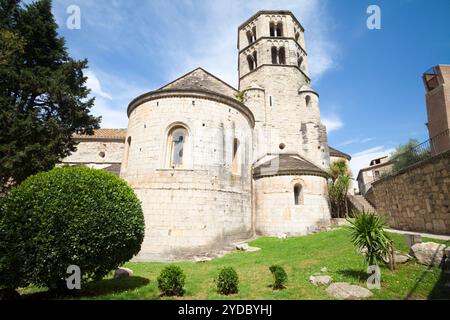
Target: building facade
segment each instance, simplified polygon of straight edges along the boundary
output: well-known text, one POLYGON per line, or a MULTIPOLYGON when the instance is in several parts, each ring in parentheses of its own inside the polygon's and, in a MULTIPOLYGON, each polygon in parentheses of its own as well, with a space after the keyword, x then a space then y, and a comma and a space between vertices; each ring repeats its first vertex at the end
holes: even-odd
POLYGON ((391 173, 393 167, 393 163, 388 156, 383 157, 375 159, 371 161, 369 166, 360 170, 357 178, 359 190, 361 195, 365 196, 372 186, 372 183, 378 180, 387 174, 391 173))
POLYGON ((431 151, 433 156, 444 152, 450 150, 450 65, 438 65, 429 70, 423 75, 423 79, 426 91, 426 100, 428 120, 427 126, 428 128, 431 145, 431 151))
MULTIPOLYGON (((260 11, 239 27, 238 33, 239 75, 239 91, 201 68, 195 70, 158 89, 142 95, 133 100, 128 107, 129 122, 126 135, 123 139, 123 156, 121 162, 120 176, 127 181, 141 199, 146 223, 145 239, 138 260, 174 260, 219 250, 231 243, 258 235, 305 235, 321 226, 329 225, 331 217, 327 195, 327 168, 331 162, 326 129, 320 120, 319 95, 311 86, 303 27, 290 11, 260 11)), ((89 148, 82 145, 80 153, 89 148)), ((77 157, 76 153, 69 160, 77 157)))

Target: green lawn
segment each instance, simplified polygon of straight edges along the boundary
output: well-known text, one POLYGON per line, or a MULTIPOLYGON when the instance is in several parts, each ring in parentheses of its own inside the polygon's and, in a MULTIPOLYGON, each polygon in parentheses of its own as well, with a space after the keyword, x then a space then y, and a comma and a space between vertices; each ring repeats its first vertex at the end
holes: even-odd
MULTIPOLYGON (((330 299, 323 287, 315 287, 309 283, 309 277, 324 267, 328 268, 328 275, 333 277, 334 283, 342 281, 365 286, 367 276, 362 256, 358 255, 351 244, 348 230, 340 229, 334 231, 321 233, 305 237, 299 237, 282 240, 275 238, 262 238, 251 242, 252 246, 261 247, 261 251, 253 253, 233 252, 221 258, 205 263, 181 262, 176 264, 182 267, 186 275, 186 293, 183 299, 261 299, 265 300, 278 299, 330 299), (240 294, 224 298, 216 293, 213 280, 220 268, 231 265, 238 272, 240 280, 240 294), (286 290, 274 291, 270 286, 273 280, 268 267, 273 264, 278 264, 284 267, 289 277, 286 290)), ((399 265, 396 271, 392 272, 382 267, 382 290, 373 290, 374 299, 450 299, 450 291, 444 288, 446 278, 438 268, 428 268, 411 261, 404 265, 399 265)), ((134 270, 135 276, 128 279, 114 280, 109 277, 99 282, 89 284, 77 295, 76 299, 143 299, 147 300, 160 299, 156 278, 166 263, 129 263, 125 266, 134 270)), ((28 288, 19 291, 25 298, 40 299, 52 298, 43 290, 28 288)), ((391 234, 396 244, 396 249, 406 253, 408 249, 403 235, 391 234)), ((440 242, 435 240, 428 241, 440 242)))

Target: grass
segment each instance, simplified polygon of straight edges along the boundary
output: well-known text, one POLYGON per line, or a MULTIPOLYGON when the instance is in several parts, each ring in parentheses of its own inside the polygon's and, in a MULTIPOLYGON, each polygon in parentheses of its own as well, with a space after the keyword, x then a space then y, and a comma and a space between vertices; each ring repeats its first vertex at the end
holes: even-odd
MULTIPOLYGON (((280 299, 284 300, 311 299, 327 300, 332 298, 325 292, 325 287, 316 287, 309 283, 309 277, 325 266, 335 282, 347 282, 365 287, 367 278, 366 269, 362 256, 358 254, 350 242, 349 230, 341 229, 334 231, 283 240, 275 238, 261 238, 250 243, 252 246, 261 247, 261 251, 251 253, 243 252, 233 252, 221 258, 205 263, 183 262, 175 263, 183 269, 186 275, 185 296, 177 299, 210 299, 217 300, 226 299, 267 300, 280 299), (236 295, 225 297, 217 294, 213 280, 221 268, 229 266, 234 267, 238 273, 240 281, 240 292, 236 295), (272 291, 273 278, 268 268, 275 263, 282 266, 289 275, 285 290, 272 291)), ((373 299, 401 300, 406 299, 450 299, 450 291, 444 287, 446 280, 440 269, 426 267, 411 261, 406 264, 398 266, 394 272, 382 266, 382 277, 381 290, 372 290, 374 294, 373 299)), ((161 297, 155 280, 166 263, 130 263, 125 265, 134 271, 135 276, 128 279, 114 280, 110 277, 96 283, 90 283, 72 299, 110 299, 119 300, 128 299, 139 300, 170 299, 161 297)), ((37 299, 56 298, 49 295, 45 289, 27 288, 20 291, 24 298, 37 299)), ((408 249, 403 235, 391 234, 399 251, 407 253, 408 249)), ((424 239, 424 241, 443 242, 435 240, 424 239)))

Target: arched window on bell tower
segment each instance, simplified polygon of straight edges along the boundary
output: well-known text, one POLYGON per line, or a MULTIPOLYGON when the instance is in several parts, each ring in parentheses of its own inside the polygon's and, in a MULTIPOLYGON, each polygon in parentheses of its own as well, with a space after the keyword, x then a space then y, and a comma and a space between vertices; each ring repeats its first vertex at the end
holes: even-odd
POLYGON ((270 25, 270 35, 271 37, 275 37, 276 35, 276 26, 274 22, 271 22, 270 25))
POLYGON ((255 69, 254 60, 253 62, 253 57, 250 55, 247 56, 248 67, 249 65, 249 70, 252 71, 255 69))
POLYGON ((257 68, 258 66, 257 52, 255 50, 252 56, 253 56, 254 66, 254 68, 257 68))
POLYGON ((286 52, 284 47, 280 47, 278 51, 278 58, 279 56, 278 60, 280 65, 285 65, 286 63, 286 52))
POLYGON ((276 33, 277 33, 276 36, 279 37, 283 37, 283 24, 284 23, 280 22, 277 24, 276 33))
POLYGON ((253 35, 251 31, 250 30, 246 32, 248 33, 246 33, 249 45, 253 43, 253 35))
POLYGON ((272 47, 271 50, 272 65, 273 64, 278 64, 278 51, 276 47, 272 47))
POLYGON ((297 64, 300 69, 302 68, 303 63, 304 59, 303 56, 301 56, 298 52, 297 55, 297 64))

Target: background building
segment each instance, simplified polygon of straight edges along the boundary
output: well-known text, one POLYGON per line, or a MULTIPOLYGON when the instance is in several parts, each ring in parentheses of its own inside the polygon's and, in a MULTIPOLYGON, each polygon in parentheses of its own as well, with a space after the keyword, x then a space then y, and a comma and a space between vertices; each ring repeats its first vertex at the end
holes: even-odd
POLYGON ((438 65, 424 73, 423 78, 426 91, 426 99, 428 119, 427 125, 431 142, 431 151, 433 155, 441 153, 450 150, 450 76, 450 65, 438 65))

